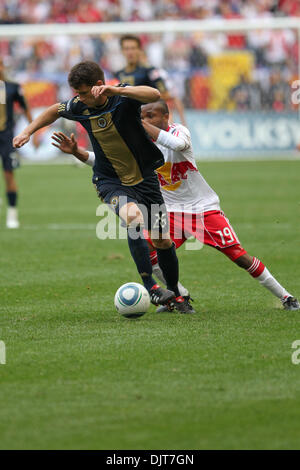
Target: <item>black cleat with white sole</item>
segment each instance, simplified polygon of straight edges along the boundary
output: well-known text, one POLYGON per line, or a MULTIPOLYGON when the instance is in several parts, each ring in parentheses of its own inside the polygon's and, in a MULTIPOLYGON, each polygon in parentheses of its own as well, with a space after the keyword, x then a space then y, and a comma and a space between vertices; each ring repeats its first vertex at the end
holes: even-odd
POLYGON ((171 301, 175 300, 175 296, 174 292, 167 289, 163 288, 156 284, 150 289, 149 293, 151 302, 155 305, 164 305, 168 310, 168 305, 169 305, 171 301))
POLYGON ((299 310, 300 310, 300 304, 298 300, 294 297, 290 296, 282 302, 284 309, 292 311, 299 310))
POLYGON ((195 311, 190 303, 188 298, 182 296, 178 296, 175 300, 171 302, 171 305, 179 312, 183 314, 188 314, 195 313, 195 311))
POLYGON ((165 312, 172 310, 174 310, 174 308, 182 313, 196 313, 193 307, 190 302, 192 300, 190 296, 181 296, 178 298, 171 302, 171 309, 166 306, 162 305, 160 306, 156 309, 156 313, 160 313, 165 312), (177 299, 182 298, 184 299, 184 303, 183 305, 182 300, 178 303, 177 299), (178 308, 176 308, 176 304, 178 308))

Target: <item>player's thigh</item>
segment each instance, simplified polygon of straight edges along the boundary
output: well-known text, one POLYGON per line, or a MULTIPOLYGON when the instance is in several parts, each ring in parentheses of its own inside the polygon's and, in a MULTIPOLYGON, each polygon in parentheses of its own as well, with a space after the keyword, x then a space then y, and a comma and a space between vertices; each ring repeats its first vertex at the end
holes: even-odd
POLYGON ((235 244, 222 249, 218 248, 220 247, 215 247, 232 261, 236 263, 239 266, 245 269, 246 269, 251 266, 253 257, 251 257, 243 247, 239 244, 235 244))
POLYGON ((97 193, 102 202, 106 203, 113 212, 121 218, 122 224, 126 226, 135 225, 139 225, 144 226, 144 215, 139 205, 134 189, 131 187, 128 188, 116 183, 97 184, 97 180, 93 180, 97 193))
POLYGON ((13 136, 9 133, 5 133, 5 135, 0 137, 0 155, 2 159, 2 164, 4 172, 9 172, 8 179, 13 179, 12 173, 15 169, 19 167, 19 161, 18 156, 16 150, 12 145, 12 140, 13 136))
POLYGON ((5 148, 2 148, 1 151, 2 167, 4 172, 5 180, 9 182, 9 181, 13 179, 13 172, 17 165, 16 165, 14 160, 12 157, 12 152, 7 151, 5 148))
MULTIPOLYGON (((168 212, 169 232, 165 235, 169 238, 169 234, 171 239, 175 244, 176 249, 180 247, 187 239, 184 234, 184 231, 182 225, 182 213, 168 212)), ((144 237, 147 241, 149 246, 150 252, 155 252, 155 248, 152 240, 149 231, 144 230, 144 237)))
POLYGON ((168 216, 164 202, 161 204, 152 204, 151 207, 147 207, 147 212, 146 217, 148 230, 152 243, 155 248, 166 249, 170 247, 173 242, 170 235, 169 227, 168 216))
POLYGON ((176 249, 180 247, 191 235, 186 229, 184 222, 185 218, 185 214, 180 212, 168 212, 168 216, 169 224, 170 235, 174 243, 175 243, 176 249))
POLYGON ((145 178, 143 182, 134 187, 136 198, 143 213, 145 222, 145 228, 148 230, 153 241, 158 240, 169 239, 170 237, 169 231, 168 216, 164 200, 162 196, 158 179, 156 174, 149 177, 145 178))
POLYGON ((222 211, 213 212, 211 213, 205 213, 204 220, 204 225, 205 229, 204 234, 204 240, 205 244, 215 247, 232 261, 236 262, 236 260, 248 254, 242 246, 229 220, 222 211))
POLYGON ((222 211, 212 211, 204 213, 204 218, 203 220, 204 224, 203 235, 204 243, 212 246, 221 250, 225 249, 231 246, 237 245, 241 244, 234 230, 229 221, 225 215, 222 211))
POLYGON ((169 248, 172 244, 172 240, 170 235, 167 210, 164 203, 160 205, 152 205, 151 208, 147 208, 148 210, 147 215, 147 219, 148 229, 149 235, 155 248, 162 248, 160 249, 169 248))
POLYGON ((98 197, 117 215, 121 217, 127 225, 127 221, 129 216, 128 214, 137 214, 139 213, 136 201, 133 194, 131 194, 130 190, 119 185, 114 183, 110 183, 100 184, 97 179, 93 179, 94 186, 96 190, 98 197), (121 216, 120 212, 122 213, 122 217, 121 216))
POLYGON ((193 237, 204 243, 204 218, 203 213, 197 213, 175 212, 169 212, 169 218, 170 230, 171 236, 175 243, 177 248, 183 244, 188 238, 193 237))

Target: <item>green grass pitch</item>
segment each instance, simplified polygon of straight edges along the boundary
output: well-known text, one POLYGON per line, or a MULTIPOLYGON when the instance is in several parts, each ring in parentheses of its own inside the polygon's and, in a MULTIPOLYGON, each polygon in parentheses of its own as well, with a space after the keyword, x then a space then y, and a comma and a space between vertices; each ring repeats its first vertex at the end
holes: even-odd
MULTIPOLYGON (((125 282, 139 280, 125 240, 100 241, 96 236, 98 201, 92 185, 90 168, 54 166, 25 166, 18 171, 21 229, 5 230, 3 206, 1 211, 0 338, 6 345, 7 364, 0 366, 0 449, 284 449, 300 447, 300 366, 291 363, 292 342, 300 338, 300 312, 283 312, 280 302, 248 275, 216 251, 208 247, 198 251, 179 250, 181 280, 191 290, 197 314, 189 316, 177 314, 156 314, 154 306, 140 320, 128 320, 120 317, 114 309, 113 300, 116 289, 125 282)), ((199 168, 221 198, 222 207, 249 253, 260 258, 283 285, 300 298, 299 267, 300 218, 300 161, 199 163, 199 168)))

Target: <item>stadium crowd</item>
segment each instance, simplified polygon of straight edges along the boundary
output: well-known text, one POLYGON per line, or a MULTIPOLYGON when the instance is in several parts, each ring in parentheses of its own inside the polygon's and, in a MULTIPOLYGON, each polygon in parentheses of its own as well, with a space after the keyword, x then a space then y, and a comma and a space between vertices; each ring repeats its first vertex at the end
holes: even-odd
MULTIPOLYGON (((204 81, 210 74, 210 58, 225 51, 247 51, 254 56, 254 67, 250 82, 242 77, 230 92, 229 96, 238 109, 258 109, 289 110, 291 106, 290 100, 286 99, 288 86, 297 74, 298 60, 298 44, 296 32, 291 30, 263 30, 243 34, 207 33, 192 33, 178 34, 168 33, 141 35, 142 43, 149 63, 167 71, 169 87, 185 101, 186 106, 206 109, 207 99, 192 96, 190 83, 193 77, 202 77, 204 81), (274 85, 277 91, 280 82, 280 93, 274 93, 274 85)), ((54 23, 120 21, 139 21, 177 19, 248 18, 295 15, 300 17, 300 2, 296 0, 230 0, 226 1, 214 0, 207 1, 203 0, 91 0, 87 1, 73 0, 66 2, 59 0, 49 0, 42 2, 35 0, 0 0, 0 22, 8 24, 19 23, 54 23)), ((88 36, 72 37, 66 35, 62 36, 34 38, 26 37, 10 41, 0 38, 0 53, 4 60, 6 66, 20 82, 39 80, 47 80, 58 84, 58 99, 70 92, 66 82, 67 73, 71 66, 82 60, 94 60, 100 64, 105 71, 108 78, 112 78, 114 72, 125 65, 119 44, 119 38, 115 35, 88 36)), ((226 108, 226 99, 221 105, 226 108)))
POLYGON ((235 18, 239 17, 250 18, 269 15, 300 15, 300 6, 298 0, 229 0, 225 1, 215 0, 126 0, 69 0, 65 3, 61 0, 48 0, 41 2, 37 0, 0 0, 0 23, 58 23, 81 22, 124 21, 135 21, 173 19, 201 19, 217 17, 226 18, 235 18))

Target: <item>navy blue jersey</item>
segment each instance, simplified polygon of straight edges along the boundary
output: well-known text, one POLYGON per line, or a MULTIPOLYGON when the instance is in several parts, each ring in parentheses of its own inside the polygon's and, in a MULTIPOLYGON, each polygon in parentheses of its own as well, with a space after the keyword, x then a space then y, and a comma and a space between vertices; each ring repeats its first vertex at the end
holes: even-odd
POLYGON ((61 103, 58 111, 61 116, 81 123, 88 133, 95 153, 94 175, 104 181, 115 181, 127 186, 132 186, 142 182, 145 177, 153 175, 155 169, 161 166, 164 162, 164 158, 157 146, 149 138, 142 125, 140 115, 140 107, 142 103, 136 100, 122 96, 113 96, 108 98, 104 105, 96 108, 88 108, 77 96, 66 102, 61 103))
POLYGON ((133 86, 137 86, 144 85, 153 87, 158 89, 162 93, 166 92, 167 88, 159 70, 154 67, 149 67, 138 65, 134 71, 127 72, 125 68, 115 73, 116 78, 122 83, 126 83, 133 86))
POLYGON ((0 80, 0 132, 10 131, 12 133, 14 124, 13 113, 13 108, 14 102, 18 102, 25 111, 27 108, 26 104, 20 85, 16 83, 4 81, 0 80))

